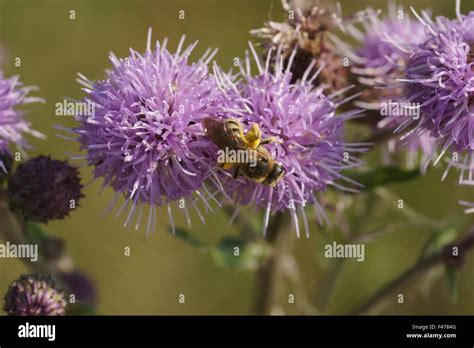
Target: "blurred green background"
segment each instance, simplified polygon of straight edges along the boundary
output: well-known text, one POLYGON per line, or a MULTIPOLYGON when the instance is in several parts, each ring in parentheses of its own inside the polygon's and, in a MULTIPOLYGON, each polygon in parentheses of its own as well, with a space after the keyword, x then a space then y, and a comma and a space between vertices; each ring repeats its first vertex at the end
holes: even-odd
MULTIPOLYGON (((186 34, 188 42, 199 40, 196 55, 204 52, 208 46, 220 48, 216 60, 225 68, 230 67, 234 57, 242 56, 251 37, 249 30, 260 27, 267 19, 281 20, 283 16, 280 2, 276 0, 82 0, 78 1, 46 0, 0 0, 0 43, 7 50, 3 68, 6 76, 18 74, 26 85, 40 86, 39 94, 48 102, 29 107, 31 120, 35 128, 48 135, 47 141, 32 139, 35 148, 29 155, 50 154, 55 158, 66 159, 69 153, 78 153, 78 144, 58 138, 52 125, 75 126, 70 118, 56 117, 54 104, 68 97, 79 98, 83 95, 75 79, 78 71, 92 79, 104 78, 104 69, 109 67, 108 55, 111 50, 119 57, 126 57, 129 47, 144 51, 148 27, 153 27, 153 39, 169 38, 171 48, 175 48, 181 35, 186 34), (14 67, 14 57, 21 57, 21 67, 14 67), (185 20, 178 19, 179 10, 185 10, 185 20), (76 20, 69 20, 70 9, 75 11, 76 20)), ((144 229, 123 228, 124 215, 114 220, 113 214, 102 216, 113 194, 109 188, 99 195, 101 181, 91 182, 91 168, 82 166, 81 171, 83 182, 88 184, 80 208, 64 221, 51 223, 46 227, 55 235, 64 238, 77 267, 89 274, 96 284, 99 292, 98 312, 109 314, 246 314, 252 312, 255 281, 255 272, 218 267, 209 256, 167 233, 168 217, 164 210, 159 210, 157 231, 147 237, 144 229), (177 297, 181 293, 186 294, 186 304, 180 304, 177 297), (131 257, 124 256, 124 247, 131 247, 131 257)), ((368 227, 394 226, 393 230, 366 246, 366 262, 345 261, 325 312, 332 314, 349 313, 383 284, 397 276, 419 258, 421 248, 436 227, 411 223, 406 216, 381 204, 379 198, 366 195, 360 198, 362 205, 375 202, 368 227)), ((431 168, 428 175, 409 182, 390 186, 391 190, 405 201, 408 206, 437 221, 463 215, 457 200, 471 200, 474 189, 458 187, 453 174, 446 182, 439 181, 442 171, 431 168)), ((421 282, 404 290, 406 304, 388 306, 384 313, 417 314, 474 314, 474 258, 471 254, 461 272, 458 301, 451 301, 444 277, 437 279, 426 297, 420 292, 421 282)), ((300 277, 298 284, 312 304, 318 304, 325 269, 332 263, 323 257, 323 244, 340 235, 339 231, 329 228, 323 231, 311 220, 311 239, 293 237, 293 253, 299 265, 300 277)), ((238 234, 235 227, 229 225, 223 212, 206 215, 207 226, 203 226, 195 215, 191 234, 213 244, 225 236, 238 234)), ((28 270, 20 261, 1 259, 0 264, 0 293, 6 290, 9 283, 28 270)), ((397 2, 420 9, 431 6, 434 13, 454 17, 454 1, 426 0, 397 2)), ((386 1, 358 1, 340 0, 345 15, 369 5, 386 10, 386 1)), ((294 285, 283 279, 283 288, 277 300, 285 313, 294 314, 299 313, 295 306, 287 303, 287 294, 294 292, 294 285)), ((181 214, 175 211, 174 216, 178 226, 186 227, 181 214)), ((464 12, 474 7, 472 1, 463 1, 464 12)), ((254 215, 258 222, 262 217, 254 215)))

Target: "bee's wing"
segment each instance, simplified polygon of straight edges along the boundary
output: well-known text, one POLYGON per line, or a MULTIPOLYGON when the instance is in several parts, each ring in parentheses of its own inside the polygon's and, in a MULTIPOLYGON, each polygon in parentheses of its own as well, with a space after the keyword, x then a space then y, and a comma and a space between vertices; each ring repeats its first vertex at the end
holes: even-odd
POLYGON ((207 135, 211 140, 213 142, 220 147, 224 146, 224 141, 225 141, 224 137, 225 135, 224 122, 220 121, 210 118, 205 118, 202 122, 203 125, 205 129, 207 135))
POLYGON ((219 148, 223 149, 227 148, 235 150, 244 149, 246 148, 245 144, 240 134, 236 134, 232 129, 228 129, 225 125, 225 122, 217 120, 210 118, 205 118, 202 122, 208 136, 219 148))
POLYGON ((216 120, 211 118, 206 118, 202 120, 202 123, 207 133, 217 133, 218 131, 222 131, 224 128, 224 123, 221 121, 216 120))
POLYGON ((239 121, 233 118, 228 119, 224 126, 227 146, 234 150, 244 150, 248 148, 248 146, 245 141, 241 125, 239 121))
POLYGON ((246 150, 248 147, 241 137, 233 136, 231 136, 228 141, 228 147, 234 150, 246 150))

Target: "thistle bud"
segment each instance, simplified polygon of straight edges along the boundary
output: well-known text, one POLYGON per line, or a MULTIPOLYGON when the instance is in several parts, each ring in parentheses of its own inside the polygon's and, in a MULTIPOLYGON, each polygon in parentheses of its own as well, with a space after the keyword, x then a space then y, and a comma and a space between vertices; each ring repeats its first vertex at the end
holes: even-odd
POLYGON ((49 275, 31 274, 33 275, 23 275, 9 286, 9 290, 5 296, 5 301, 4 310, 8 315, 17 316, 54 316, 65 315, 66 309, 66 303, 63 292, 57 289, 53 280, 49 275))
POLYGON ((65 273, 61 274, 62 279, 68 288, 70 293, 75 295, 77 300, 84 303, 91 305, 95 304, 97 300, 97 290, 94 283, 92 281, 86 274, 80 271, 71 271, 73 272, 65 273))
POLYGON ((289 67, 292 77, 292 83, 302 79, 308 69, 310 73, 306 76, 312 76, 320 69, 322 70, 312 82, 315 86, 324 85, 333 91, 337 91, 349 85, 350 80, 349 70, 343 65, 343 59, 336 51, 330 38, 331 32, 343 25, 344 21, 336 9, 331 9, 327 6, 321 6, 319 1, 300 1, 292 2, 282 1, 284 9, 288 14, 287 21, 282 23, 270 21, 266 23, 263 28, 251 31, 259 40, 264 51, 265 58, 270 50, 274 53, 273 58, 273 65, 278 64, 275 60, 278 51, 282 57, 284 67, 289 67))
POLYGON ((71 204, 77 205, 78 201, 84 196, 81 191, 82 187, 78 173, 77 168, 71 166, 65 161, 54 160, 49 157, 41 156, 30 160, 19 166, 13 175, 9 178, 8 185, 8 192, 10 207, 12 211, 20 213, 28 220, 46 223, 51 220, 56 219, 62 219, 70 214, 71 208, 71 204))

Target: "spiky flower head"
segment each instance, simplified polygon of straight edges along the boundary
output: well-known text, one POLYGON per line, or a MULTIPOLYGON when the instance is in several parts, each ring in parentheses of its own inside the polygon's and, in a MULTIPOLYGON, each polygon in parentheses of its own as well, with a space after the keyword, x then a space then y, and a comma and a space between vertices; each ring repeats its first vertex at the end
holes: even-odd
MULTIPOLYGON (((382 16, 380 11, 369 8, 365 10, 367 20, 363 24, 362 29, 354 25, 348 25, 345 30, 358 43, 353 47, 333 36, 337 47, 343 55, 350 57, 352 64, 351 71, 358 77, 361 96, 353 103, 359 107, 366 109, 368 117, 364 119, 373 129, 374 135, 389 134, 395 130, 409 118, 416 119, 420 117, 418 107, 405 103, 404 88, 398 80, 406 77, 406 68, 411 55, 410 48, 422 43, 426 40, 427 30, 423 23, 410 17, 403 8, 390 1, 387 15, 382 16)), ((434 148, 434 140, 429 134, 417 135, 411 135, 401 138, 398 134, 389 138, 384 154, 385 159, 389 162, 393 161, 392 156, 402 154, 406 159, 406 163, 410 168, 419 165, 423 171, 423 165, 427 158, 432 155, 434 148)))
MULTIPOLYGON (((419 19, 425 23, 428 30, 428 38, 421 44, 415 46, 406 70, 405 86, 407 99, 412 103, 419 104, 421 109, 421 117, 412 133, 418 135, 427 133, 436 139, 435 148, 439 150, 439 155, 436 159, 433 153, 431 157, 435 164, 448 152, 454 153, 452 165, 468 168, 471 174, 474 168, 474 161, 467 164, 468 158, 472 158, 474 148, 472 116, 474 112, 474 11, 465 16, 458 12, 458 19, 452 20, 442 17, 437 17, 433 23, 425 13, 419 19), (467 155, 463 163, 459 160, 462 155, 467 155)), ((413 122, 407 120, 398 128, 403 129, 412 126, 413 122)))
MULTIPOLYGON (((261 45, 264 49, 264 58, 271 49, 275 55, 277 48, 281 47, 281 56, 284 66, 290 66, 292 82, 301 79, 307 68, 315 61, 312 67, 312 73, 324 66, 324 68, 313 82, 316 87, 323 84, 333 91, 337 91, 349 85, 349 78, 348 69, 343 64, 342 57, 337 54, 329 37, 331 31, 342 27, 345 23, 359 18, 359 13, 352 18, 342 19, 339 8, 332 8, 318 0, 296 0, 290 1, 282 0, 283 7, 287 14, 286 22, 267 21, 263 28, 251 31, 251 33, 261 40, 261 45), (296 51, 293 64, 289 64, 289 57, 296 51)), ((276 56, 272 56, 271 69, 276 63, 276 56)))
POLYGON ((354 47, 348 45, 341 41, 337 41, 337 45, 344 55, 350 57, 353 64, 351 71, 359 77, 359 82, 367 87, 363 92, 361 100, 369 104, 364 104, 364 108, 380 109, 380 103, 389 99, 395 100, 403 93, 396 80, 404 77, 404 72, 410 56, 410 52, 402 47, 406 45, 414 45, 424 42, 426 35, 426 29, 423 24, 409 16, 402 7, 390 2, 388 10, 388 14, 381 17, 380 12, 370 8, 365 11, 367 20, 361 30, 352 24, 345 29, 359 43, 354 47))
POLYGON ((81 191, 82 187, 77 168, 71 166, 65 161, 55 160, 45 156, 40 156, 24 163, 20 164, 13 175, 9 177, 8 184, 8 196, 10 209, 15 212, 21 213, 25 219, 45 223, 54 219, 64 219, 78 204, 83 195, 81 191))
POLYGON ((64 293, 56 288, 55 281, 48 275, 33 274, 29 275, 23 275, 12 283, 9 287, 8 291, 5 296, 5 301, 4 310, 8 315, 17 316, 58 316, 65 315, 67 304, 64 298, 64 293))
POLYGON ((9 78, 4 77, 3 71, 0 68, 0 171, 5 171, 5 167, 2 163, 1 156, 7 156, 10 152, 10 146, 13 145, 21 150, 28 147, 27 143, 24 137, 25 133, 41 138, 45 136, 31 128, 31 124, 25 118, 25 111, 20 108, 25 105, 36 102, 42 102, 43 100, 39 98, 29 96, 30 92, 37 89, 34 87, 24 87, 20 81, 18 76, 14 76, 9 78))
POLYGON ((104 186, 110 185, 119 195, 125 196, 126 201, 122 208, 132 202, 125 226, 130 222, 139 203, 147 203, 151 206, 147 231, 156 214, 156 206, 167 205, 170 214, 169 203, 183 199, 193 199, 193 194, 203 189, 203 184, 214 164, 213 145, 204 135, 201 120, 219 113, 220 107, 219 97, 220 93, 207 67, 215 52, 208 51, 199 61, 191 63, 188 59, 197 42, 183 50, 184 35, 181 40, 175 53, 171 53, 166 47, 166 39, 162 44, 156 41, 156 48, 151 48, 151 31, 149 31, 147 50, 143 55, 131 48, 129 57, 122 59, 110 56, 112 66, 104 80, 93 82, 81 77, 80 82, 85 86, 84 90, 87 94, 86 101, 95 105, 95 114, 91 117, 77 117, 81 125, 73 130, 79 135, 78 141, 87 152, 87 162, 94 167, 94 177, 105 179, 104 186))
POLYGON ((237 101, 240 107, 233 105, 234 109, 241 110, 234 115, 247 127, 254 123, 259 124, 262 138, 274 138, 273 142, 264 146, 271 152, 273 159, 282 164, 287 172, 275 187, 266 186, 243 177, 224 181, 223 185, 226 193, 238 204, 253 204, 266 210, 264 227, 268 224, 269 215, 276 212, 290 210, 297 233, 299 235, 298 215, 303 217, 307 234, 308 230, 304 207, 314 203, 320 221, 327 218, 315 196, 326 190, 329 185, 343 188, 336 180, 345 180, 357 186, 358 184, 340 174, 342 170, 358 166, 359 162, 351 153, 363 151, 366 144, 347 144, 344 139, 344 121, 361 116, 361 110, 354 110, 336 115, 336 109, 340 104, 334 99, 334 95, 328 96, 323 93, 323 88, 314 89, 312 82, 318 74, 310 75, 310 66, 300 82, 293 84, 290 69, 295 53, 290 57, 290 62, 285 69, 282 64, 283 59, 279 59, 273 73, 269 71, 270 51, 263 67, 254 49, 250 44, 259 71, 254 77, 251 73, 251 63, 249 58, 241 68, 242 82, 235 85, 227 78, 221 78, 223 88, 235 93, 231 100, 237 101))

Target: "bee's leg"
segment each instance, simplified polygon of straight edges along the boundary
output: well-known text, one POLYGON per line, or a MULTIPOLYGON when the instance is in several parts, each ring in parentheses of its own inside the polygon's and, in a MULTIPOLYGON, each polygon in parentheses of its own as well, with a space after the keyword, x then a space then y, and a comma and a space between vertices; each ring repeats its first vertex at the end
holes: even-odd
POLYGON ((262 140, 261 133, 260 129, 258 125, 259 124, 253 123, 250 129, 245 136, 245 139, 247 143, 251 148, 256 149, 257 147, 261 145, 265 145, 276 141, 276 137, 271 137, 263 139, 262 140))
POLYGON ((270 138, 261 139, 260 144, 261 145, 265 145, 269 144, 273 142, 276 142, 276 138, 274 137, 268 137, 270 138))
POLYGON ((245 136, 245 140, 249 146, 253 149, 255 149, 260 145, 261 139, 261 132, 259 127, 258 124, 254 123, 246 134, 245 136))
POLYGON ((239 175, 239 168, 237 165, 234 170, 233 177, 233 179, 237 179, 239 175))

